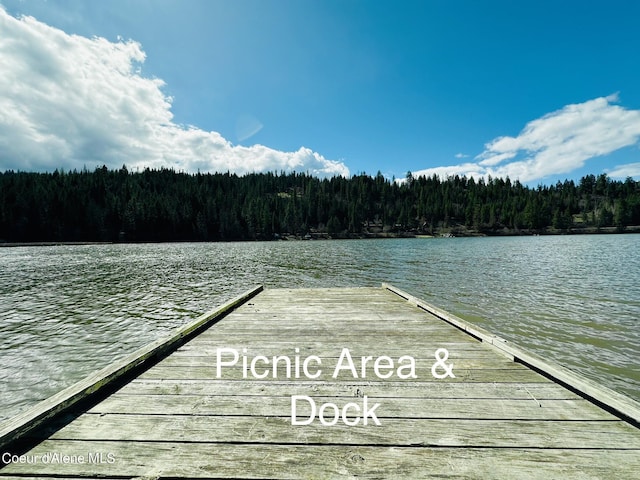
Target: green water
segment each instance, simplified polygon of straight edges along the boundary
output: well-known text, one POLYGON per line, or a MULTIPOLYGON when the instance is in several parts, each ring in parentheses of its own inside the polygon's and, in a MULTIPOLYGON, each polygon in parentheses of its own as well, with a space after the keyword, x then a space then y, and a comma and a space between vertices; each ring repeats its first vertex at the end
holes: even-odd
POLYGON ((384 280, 518 344, 640 401, 640 235, 371 240, 252 243, 206 243, 72 246, 0 248, 0 419, 9 417, 151 341, 256 284, 279 287, 378 286, 384 280))

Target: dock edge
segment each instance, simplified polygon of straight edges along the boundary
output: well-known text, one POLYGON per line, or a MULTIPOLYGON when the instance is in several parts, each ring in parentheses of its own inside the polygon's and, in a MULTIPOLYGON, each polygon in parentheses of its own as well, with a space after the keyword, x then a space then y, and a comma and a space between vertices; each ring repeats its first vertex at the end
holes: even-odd
POLYGON ((74 406, 97 394, 132 371, 153 363, 179 347, 184 341, 212 325, 240 305, 246 302, 263 290, 263 285, 258 285, 199 317, 186 325, 175 330, 169 336, 159 339, 144 346, 127 356, 114 362, 65 389, 19 414, 0 424, 0 450, 13 443, 19 441, 51 418, 69 410, 74 406))
POLYGON ((382 288, 399 296, 411 304, 431 314, 470 335, 480 341, 491 345, 511 358, 516 362, 520 363, 571 390, 582 397, 640 429, 640 403, 627 396, 603 386, 577 373, 559 365, 553 365, 535 354, 531 353, 516 345, 452 314, 430 304, 388 283, 382 283, 382 288))

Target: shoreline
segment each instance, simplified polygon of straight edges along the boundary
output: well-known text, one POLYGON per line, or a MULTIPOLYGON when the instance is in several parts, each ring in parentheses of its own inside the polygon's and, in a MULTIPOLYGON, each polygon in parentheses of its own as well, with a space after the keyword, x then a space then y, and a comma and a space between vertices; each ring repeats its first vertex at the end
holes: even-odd
POLYGON ((121 242, 101 242, 79 241, 35 241, 33 242, 0 242, 0 248, 4 247, 8 248, 11 247, 48 246, 64 246, 97 245, 105 245, 117 243, 121 242))
POLYGON ((554 229, 534 230, 515 230, 480 231, 468 229, 461 227, 454 227, 431 234, 420 232, 382 232, 344 233, 331 235, 327 233, 315 232, 305 235, 283 234, 272 240, 258 239, 236 240, 205 241, 194 239, 158 241, 116 241, 112 242, 104 241, 45 241, 23 242, 0 242, 0 248, 23 247, 70 246, 97 245, 161 243, 225 243, 248 242, 297 241, 378 239, 392 239, 405 238, 424 239, 447 238, 498 237, 533 236, 582 235, 603 235, 636 234, 640 233, 640 226, 628 226, 621 230, 617 227, 595 227, 575 228, 563 230, 554 229))

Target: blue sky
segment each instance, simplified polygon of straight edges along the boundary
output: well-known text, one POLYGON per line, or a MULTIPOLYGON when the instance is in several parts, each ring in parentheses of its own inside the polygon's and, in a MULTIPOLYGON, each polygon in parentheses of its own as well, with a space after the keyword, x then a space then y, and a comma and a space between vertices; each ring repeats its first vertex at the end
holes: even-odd
POLYGON ((335 1, 245 1, 87 1, 0 0, 0 62, 10 66, 0 77, 0 149, 0 169, 47 170, 96 166, 169 167, 189 171, 232 171, 297 170, 322 175, 366 173, 402 177, 408 172, 509 176, 533 185, 606 172, 615 178, 640 177, 640 37, 637 33, 640 2, 618 1, 335 1))

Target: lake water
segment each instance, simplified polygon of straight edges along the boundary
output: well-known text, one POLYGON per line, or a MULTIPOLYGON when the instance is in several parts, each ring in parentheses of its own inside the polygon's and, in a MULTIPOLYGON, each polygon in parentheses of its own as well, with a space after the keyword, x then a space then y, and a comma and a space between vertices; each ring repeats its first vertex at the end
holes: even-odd
POLYGON ((130 244, 1 248, 0 258, 0 421, 12 416, 109 363, 158 338, 256 284, 277 287, 379 286, 384 280, 555 362, 563 365, 640 401, 640 235, 595 235, 488 238, 409 239, 244 243, 130 244))

